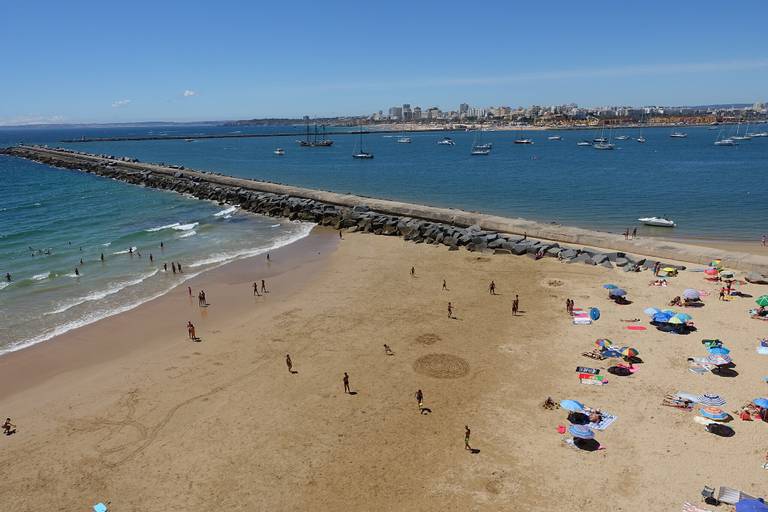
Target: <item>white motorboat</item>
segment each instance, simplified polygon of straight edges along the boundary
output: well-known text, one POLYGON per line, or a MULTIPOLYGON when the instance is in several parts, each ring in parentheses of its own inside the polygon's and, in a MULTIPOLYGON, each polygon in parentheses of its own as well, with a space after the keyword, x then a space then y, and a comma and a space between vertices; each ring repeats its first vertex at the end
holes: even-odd
POLYGON ((645 143, 646 141, 647 140, 643 137, 641 136, 636 139, 636 141, 639 143, 645 143))
POLYGON ((740 135, 736 135, 731 137, 731 139, 735 141, 746 141, 751 140, 752 137, 747 135, 739 136, 740 135))
POLYGON ((282 148, 277 148, 272 152, 276 155, 280 156, 284 156, 285 154, 285 150, 282 148))
POLYGON ((547 139, 551 141, 558 141, 562 140, 562 137, 560 136, 549 136, 547 139))
POLYGON ((630 137, 626 135, 620 135, 615 137, 616 140, 626 140, 630 137))
POLYGON ((448 137, 444 137, 444 138, 438 141, 437 144, 440 145, 447 145, 454 146, 455 144, 456 143, 452 139, 448 137))
POLYGON ((410 137, 399 137, 396 142, 399 143, 408 143, 408 144, 412 142, 410 137))
POLYGON ((644 218, 639 218, 638 221, 644 224, 649 226, 664 227, 676 227, 676 224, 672 220, 661 217, 648 217, 644 218))
POLYGON ((599 138, 595 138, 591 141, 594 143, 607 143, 608 141, 608 139, 604 137, 597 137, 599 138))
POLYGON ((592 146, 592 142, 588 141, 579 141, 581 142, 577 142, 577 146, 592 146))
POLYGON ((528 138, 522 138, 520 139, 516 139, 514 140, 514 144, 534 144, 533 140, 528 138))
POLYGON ((607 143, 596 143, 592 145, 593 148, 599 150, 611 150, 615 149, 615 148, 614 144, 609 143, 605 142, 607 143))
POLYGON ((473 156, 486 156, 490 154, 491 150, 487 148, 475 147, 474 147, 471 152, 472 157, 473 156))
POLYGON ((674 133, 673 131, 670 135, 671 138, 687 138, 687 133, 676 131, 674 133))
POLYGON ((747 136, 754 138, 759 137, 768 137, 768 132, 759 132, 753 133, 755 132, 749 132, 751 133, 747 133, 747 136))

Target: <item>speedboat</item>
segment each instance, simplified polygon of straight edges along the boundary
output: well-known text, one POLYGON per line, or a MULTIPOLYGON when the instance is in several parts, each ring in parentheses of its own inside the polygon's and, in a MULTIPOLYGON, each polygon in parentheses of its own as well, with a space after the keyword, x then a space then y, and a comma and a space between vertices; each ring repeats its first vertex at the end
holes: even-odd
POLYGON ((282 148, 277 148, 272 152, 276 155, 281 156, 285 155, 285 150, 282 148))
POLYGON ((687 138, 687 133, 681 132, 679 132, 675 131, 677 132, 672 132, 670 135, 670 137, 675 138, 687 138))
POLYGON ((596 143, 592 145, 593 148, 599 150, 611 150, 615 149, 615 148, 614 144, 608 143, 596 143))
POLYGON ((645 138, 641 136, 642 137, 639 137, 635 140, 639 143, 645 143, 646 141, 646 139, 645 138))
POLYGON ((396 142, 399 143, 411 143, 411 138, 409 137, 399 137, 396 142))
POLYGON ((448 137, 444 137, 444 138, 438 141, 437 144, 440 145, 447 145, 454 146, 455 144, 456 143, 452 139, 448 137))
POLYGON ((639 218, 638 221, 644 224, 649 226, 664 227, 676 227, 676 224, 671 220, 661 217, 648 217, 644 218, 639 218))
POLYGON ((534 143, 532 140, 527 138, 522 138, 524 139, 515 139, 514 142, 516 144, 532 144, 534 143))
POLYGON ((558 141, 562 140, 562 137, 560 136, 549 136, 547 139, 551 141, 558 141))
POLYGON ((753 138, 758 137, 768 137, 768 132, 758 132, 756 133, 749 133, 746 135, 753 138))
POLYGON ((718 140, 714 142, 714 145, 719 146, 736 146, 738 145, 733 138, 726 138, 724 139, 718 140))
POLYGON ((356 159, 373 159, 374 157, 375 156, 371 153, 363 151, 359 151, 361 152, 351 155, 356 159))
POLYGON ((473 156, 486 156, 490 154, 491 150, 490 148, 486 147, 478 146, 474 146, 471 152, 472 157, 473 156))
POLYGON ((620 135, 615 137, 616 140, 627 140, 629 137, 626 135, 620 135))
POLYGON ((592 142, 588 141, 579 141, 581 142, 577 142, 577 146, 592 146, 592 142))

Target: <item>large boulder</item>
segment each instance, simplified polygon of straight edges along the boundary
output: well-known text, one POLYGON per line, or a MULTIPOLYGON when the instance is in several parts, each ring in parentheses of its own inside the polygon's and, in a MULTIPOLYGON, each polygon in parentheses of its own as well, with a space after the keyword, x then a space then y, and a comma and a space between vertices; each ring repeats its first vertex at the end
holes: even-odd
POLYGON ((516 255, 520 255, 525 254, 529 245, 525 244, 518 243, 513 245, 511 252, 516 255))
POLYGON ((562 251, 560 255, 563 258, 567 260, 571 260, 575 259, 578 255, 579 253, 577 250, 573 249, 567 249, 563 251, 562 251))
POLYGON ((745 280, 750 283, 755 284, 768 285, 768 277, 756 272, 750 272, 745 276, 745 280))

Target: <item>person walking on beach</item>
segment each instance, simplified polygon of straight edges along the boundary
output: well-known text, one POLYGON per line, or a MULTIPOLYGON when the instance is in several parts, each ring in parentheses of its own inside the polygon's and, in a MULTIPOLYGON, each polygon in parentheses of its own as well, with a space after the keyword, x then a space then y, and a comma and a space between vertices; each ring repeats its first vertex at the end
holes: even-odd
POLYGON ((254 282, 253 285, 253 295, 256 296, 261 296, 259 293, 259 287, 257 282, 254 282))
POLYGON ((195 328, 191 321, 188 321, 187 326, 189 339, 194 340, 196 339, 195 330, 195 328))
POLYGON ((516 293, 512 306, 512 312, 514 316, 517 316, 517 314, 519 310, 519 297, 516 293))
POLYGON ((267 292, 265 284, 265 280, 262 279, 261 282, 261 292, 264 294, 268 293, 267 292))
POLYGON ((343 239, 342 232, 343 231, 339 230, 339 238, 342 239, 343 239))
POLYGON ((765 234, 763 234, 761 238, 761 243, 763 247, 767 247, 766 246, 767 239, 765 234))
POLYGON ((270 254, 268 253, 267 252, 266 257, 267 262, 271 261, 270 260, 270 254))
POLYGON ((465 446, 465 450, 471 450, 471 448, 469 444, 471 432, 470 428, 466 425, 465 426, 465 434, 464 438, 465 446))
POLYGON ((410 273, 411 277, 415 277, 415 267, 412 266, 410 270, 410 273))
POLYGON ((415 395, 419 409, 423 408, 423 393, 421 389, 418 389, 415 395))
POLYGON ((489 292, 491 295, 495 295, 496 286, 494 281, 492 280, 489 285, 489 292))
POLYGON ((725 299, 725 293, 726 295, 725 288, 723 287, 721 287, 719 293, 719 299, 720 301, 724 301, 725 299))
POLYGON ((442 290, 447 291, 447 284, 445 279, 443 279, 442 288, 442 290))
POLYGON ((451 302, 448 302, 447 310, 448 312, 448 318, 453 318, 453 307, 451 302))
POLYGON ((637 234, 637 228, 635 227, 632 232, 632 237, 633 239, 636 238, 637 234))
POLYGON ((286 354, 286 364, 288 368, 289 373, 293 373, 293 367, 291 358, 289 354, 286 354))
POLYGON ((349 384, 349 377, 347 372, 344 372, 343 380, 344 392, 346 394, 350 394, 351 392, 349 384))

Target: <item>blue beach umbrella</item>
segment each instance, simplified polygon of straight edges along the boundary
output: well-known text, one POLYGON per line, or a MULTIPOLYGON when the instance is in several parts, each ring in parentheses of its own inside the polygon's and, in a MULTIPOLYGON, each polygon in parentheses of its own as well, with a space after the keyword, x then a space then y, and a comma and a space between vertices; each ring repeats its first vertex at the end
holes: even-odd
POLYGON ((735 508, 736 512, 768 512, 768 506, 762 501, 758 499, 742 499, 736 503, 735 508))
POLYGON ((668 313, 662 312, 657 314, 652 317, 652 322, 659 323, 668 323, 668 322, 672 317, 672 315, 668 313))
POLYGON ((678 318, 684 322, 687 322, 692 320, 692 316, 685 313, 677 313, 673 316, 678 318))
POLYGON ((570 425, 568 429, 569 431, 574 437, 584 439, 594 439, 594 433, 588 426, 584 425, 570 425))
POLYGON ((753 400, 753 403, 757 406, 763 408, 768 408, 768 398, 758 398, 753 400))
POLYGON ((596 321, 600 318, 600 312, 598 308, 590 308, 589 313, 591 320, 596 321))
POLYGON ((609 296, 614 297, 622 297, 627 295, 626 291, 620 288, 609 289, 609 296))
POLYGON ((709 354, 718 355, 728 355, 730 352, 730 350, 724 347, 716 347, 708 349, 709 354))
POLYGON ((569 400, 564 400, 560 402, 560 407, 565 410, 571 412, 584 412, 584 405, 577 401, 568 399, 569 400))
POLYGON ((618 286, 614 284, 605 284, 604 283, 603 288, 608 289, 614 289, 618 288, 618 286))
POLYGON ((700 299, 700 292, 694 289, 685 289, 682 294, 683 298, 691 300, 696 300, 700 299))
POLYGON ((662 312, 658 309, 657 308, 649 307, 644 310, 644 312, 646 315, 653 316, 662 312))

